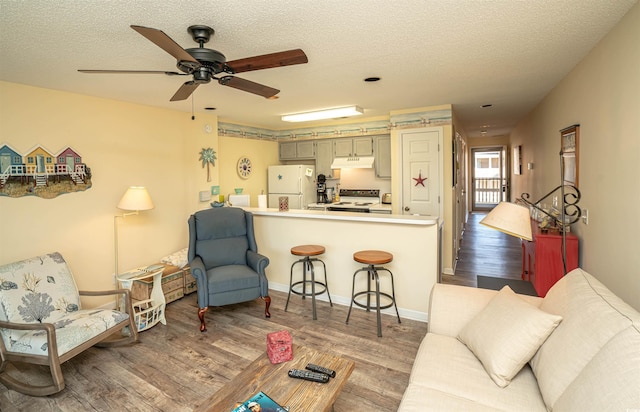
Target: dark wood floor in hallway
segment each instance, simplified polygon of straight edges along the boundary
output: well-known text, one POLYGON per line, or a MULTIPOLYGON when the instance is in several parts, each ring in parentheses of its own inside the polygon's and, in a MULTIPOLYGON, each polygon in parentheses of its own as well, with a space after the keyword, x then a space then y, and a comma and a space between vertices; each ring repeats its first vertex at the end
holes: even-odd
POLYGON ((521 279, 522 261, 522 252, 520 239, 514 237, 484 226, 478 223, 487 215, 483 212, 474 212, 469 214, 463 237, 461 243, 454 275, 442 275, 442 283, 470 286, 477 287, 477 275, 521 279))

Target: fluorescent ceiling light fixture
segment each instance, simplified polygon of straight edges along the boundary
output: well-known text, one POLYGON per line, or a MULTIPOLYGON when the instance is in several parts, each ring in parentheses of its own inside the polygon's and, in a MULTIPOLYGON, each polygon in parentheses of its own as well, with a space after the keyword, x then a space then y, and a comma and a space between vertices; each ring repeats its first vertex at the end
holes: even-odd
POLYGON ((289 122, 298 122, 345 117, 351 116, 362 115, 364 112, 362 108, 358 106, 349 106, 347 107, 335 108, 303 113, 283 115, 281 120, 289 122))

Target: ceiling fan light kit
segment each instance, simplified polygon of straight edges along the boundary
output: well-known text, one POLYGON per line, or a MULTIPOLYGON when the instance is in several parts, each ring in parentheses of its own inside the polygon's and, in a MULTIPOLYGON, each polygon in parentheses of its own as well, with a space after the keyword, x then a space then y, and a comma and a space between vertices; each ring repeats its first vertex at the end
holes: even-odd
POLYGON ((360 106, 348 106, 345 107, 325 109, 316 111, 292 114, 282 116, 282 121, 293 122, 299 122, 346 117, 361 115, 365 112, 360 106))
POLYGON ((307 55, 300 49, 296 49, 245 58, 227 62, 225 55, 216 50, 203 47, 215 32, 212 28, 204 25, 194 25, 189 27, 188 31, 199 47, 184 49, 161 30, 135 25, 130 27, 174 57, 177 61, 176 66, 183 73, 165 71, 109 70, 78 70, 79 72, 93 74, 100 73, 141 74, 191 75, 193 79, 184 83, 169 101, 179 101, 188 99, 199 85, 209 83, 212 79, 217 80, 220 85, 227 86, 264 97, 268 99, 274 98, 280 90, 244 79, 232 76, 237 73, 308 63, 307 55), (226 73, 221 78, 214 77, 221 73, 226 73))

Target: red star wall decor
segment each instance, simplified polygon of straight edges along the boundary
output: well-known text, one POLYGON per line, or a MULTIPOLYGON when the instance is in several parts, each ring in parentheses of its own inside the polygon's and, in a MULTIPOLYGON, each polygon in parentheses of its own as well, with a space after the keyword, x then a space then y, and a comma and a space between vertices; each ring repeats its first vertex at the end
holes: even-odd
POLYGON ((419 184, 425 187, 424 181, 428 180, 427 179, 426 177, 422 179, 421 172, 420 170, 418 178, 411 178, 416 181, 415 186, 417 187, 419 184))

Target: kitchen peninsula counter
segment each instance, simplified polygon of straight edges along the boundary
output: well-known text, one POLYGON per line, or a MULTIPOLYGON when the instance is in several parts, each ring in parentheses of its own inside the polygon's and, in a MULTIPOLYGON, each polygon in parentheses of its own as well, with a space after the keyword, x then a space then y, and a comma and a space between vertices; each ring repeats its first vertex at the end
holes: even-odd
MULTIPOLYGON (((393 272, 397 304, 402 317, 427 321, 429 293, 439 277, 440 236, 441 222, 437 217, 421 216, 308 210, 292 210, 281 212, 275 208, 264 209, 248 207, 244 209, 253 213, 256 238, 259 252, 270 259, 267 274, 270 288, 282 291, 288 291, 291 264, 300 258, 289 253, 292 247, 305 244, 317 244, 325 247, 325 253, 319 257, 326 263, 329 288, 334 304, 349 305, 354 271, 364 266, 353 260, 353 252, 368 249, 386 250, 394 255, 394 260, 384 266, 393 272)), ((381 290, 390 290, 389 277, 381 273, 381 290)), ((362 283, 356 285, 357 291, 366 289, 365 277, 361 277, 362 283)), ((300 280, 302 275, 297 264, 294 279, 300 280)), ((316 267, 316 276, 322 279, 322 265, 316 267)), ((371 318, 372 330, 375 334, 375 314, 371 318)), ((327 295, 323 294, 317 299, 327 301, 327 295)), ((273 304, 284 306, 285 302, 277 302, 273 304)), ((291 299, 301 299, 296 295, 292 295, 291 299)))
POLYGON ((370 222, 419 225, 435 225, 439 222, 437 217, 429 216, 405 215, 396 215, 380 213, 368 213, 346 212, 292 209, 281 213, 278 208, 242 208, 256 215, 283 217, 292 217, 310 219, 337 220, 348 221, 370 222))

